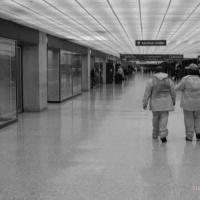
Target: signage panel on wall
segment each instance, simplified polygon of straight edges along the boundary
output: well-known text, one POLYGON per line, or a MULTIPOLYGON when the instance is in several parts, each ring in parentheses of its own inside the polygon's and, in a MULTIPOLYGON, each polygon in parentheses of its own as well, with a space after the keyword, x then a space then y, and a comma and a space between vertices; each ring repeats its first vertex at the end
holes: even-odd
POLYGON ((183 59, 183 55, 179 54, 121 54, 121 59, 126 59, 128 61, 138 61, 136 60, 145 61, 160 61, 177 60, 181 60, 183 59))
POLYGON ((135 43, 136 46, 166 46, 166 40, 136 40, 135 43))
POLYGON ((116 61, 117 59, 115 56, 109 55, 107 56, 107 60, 109 60, 116 61))

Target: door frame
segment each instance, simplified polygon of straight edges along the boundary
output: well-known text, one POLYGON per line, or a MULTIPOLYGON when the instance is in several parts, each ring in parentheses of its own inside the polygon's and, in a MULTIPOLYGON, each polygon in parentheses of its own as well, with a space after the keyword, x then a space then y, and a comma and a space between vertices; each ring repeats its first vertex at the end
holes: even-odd
POLYGON ((17 113, 19 114, 24 112, 23 101, 23 63, 22 59, 23 57, 22 52, 23 54, 22 50, 22 46, 20 45, 16 45, 16 73, 17 71, 16 76, 16 82, 17 94, 16 98, 17 97, 16 101, 17 103, 17 113), (19 88, 20 86, 21 95, 21 99, 19 100, 19 88), (22 107, 19 107, 19 101, 20 101, 20 106, 22 107))

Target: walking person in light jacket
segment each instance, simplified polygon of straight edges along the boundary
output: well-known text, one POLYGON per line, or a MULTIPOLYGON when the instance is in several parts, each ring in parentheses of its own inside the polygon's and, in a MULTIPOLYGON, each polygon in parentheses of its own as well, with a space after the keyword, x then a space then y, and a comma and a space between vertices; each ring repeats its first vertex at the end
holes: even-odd
POLYGON ((153 139, 157 139, 159 135, 162 142, 162 143, 166 143, 167 142, 167 138, 168 132, 167 125, 168 121, 169 111, 174 111, 174 107, 176 99, 176 95, 173 82, 171 80, 168 76, 168 75, 165 71, 164 67, 160 66, 156 68, 156 72, 153 76, 147 83, 143 99, 143 109, 146 109, 149 101, 150 106, 150 110, 152 110, 153 116, 152 122, 153 124, 153 131, 152 135, 153 139))
POLYGON ((185 69, 188 69, 188 75, 182 78, 182 79, 179 83, 175 88, 176 90, 180 90, 182 93, 181 102, 180 106, 183 108, 186 137, 185 136, 186 141, 192 141, 195 131, 197 140, 200 140, 200 83, 199 70, 197 65, 195 64, 191 64, 185 69))

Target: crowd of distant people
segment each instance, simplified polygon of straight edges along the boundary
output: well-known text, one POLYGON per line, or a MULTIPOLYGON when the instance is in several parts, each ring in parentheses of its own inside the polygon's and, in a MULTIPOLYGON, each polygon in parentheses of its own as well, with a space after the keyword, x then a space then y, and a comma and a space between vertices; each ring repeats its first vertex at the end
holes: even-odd
MULTIPOLYGON (((132 66, 133 65, 129 65, 125 67, 118 63, 115 65, 115 69, 113 75, 112 82, 113 80, 116 84, 120 84, 124 81, 127 80, 128 76, 132 74, 133 73, 137 72, 137 68, 132 66)), ((95 68, 92 68, 90 73, 91 81, 91 88, 94 88, 95 86, 96 85, 103 82, 102 77, 102 71, 97 68, 93 67, 95 68)))
POLYGON ((132 74, 133 73, 137 72, 137 69, 134 67, 130 65, 129 64, 126 68, 122 66, 119 64, 117 65, 116 66, 116 71, 114 79, 115 79, 115 83, 117 84, 121 83, 125 80, 127 80, 128 76, 132 74))

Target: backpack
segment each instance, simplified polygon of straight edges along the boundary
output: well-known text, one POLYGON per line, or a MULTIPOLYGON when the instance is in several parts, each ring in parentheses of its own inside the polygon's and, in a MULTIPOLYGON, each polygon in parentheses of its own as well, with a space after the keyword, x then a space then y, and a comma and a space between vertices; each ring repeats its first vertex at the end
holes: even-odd
POLYGON ((161 97, 165 97, 169 96, 170 92, 170 83, 169 78, 165 78, 161 80, 155 77, 153 79, 153 90, 155 97, 159 98, 161 97))

